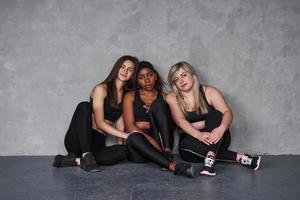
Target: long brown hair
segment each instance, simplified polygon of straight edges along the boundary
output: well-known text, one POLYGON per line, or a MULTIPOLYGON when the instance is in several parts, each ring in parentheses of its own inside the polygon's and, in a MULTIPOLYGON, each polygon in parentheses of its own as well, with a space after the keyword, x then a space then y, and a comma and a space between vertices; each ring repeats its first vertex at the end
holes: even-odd
POLYGON ((175 93, 180 107, 184 114, 186 115, 187 110, 187 106, 183 99, 182 95, 175 84, 174 79, 174 75, 178 70, 182 68, 185 71, 191 74, 193 78, 194 82, 194 84, 192 90, 193 90, 195 95, 194 98, 195 104, 193 110, 196 110, 197 113, 203 113, 207 111, 209 107, 205 99, 205 94, 203 88, 203 87, 200 82, 195 71, 192 66, 188 63, 184 61, 176 63, 172 66, 169 72, 168 77, 168 81, 172 89, 175 93))
MULTIPOLYGON (((115 63, 112 69, 107 77, 104 81, 99 84, 101 84, 105 83, 107 86, 107 97, 109 100, 109 101, 114 108, 119 108, 118 99, 118 97, 116 85, 116 80, 120 69, 123 63, 128 60, 132 61, 136 67, 138 63, 138 59, 136 57, 129 55, 125 55, 121 57, 115 62, 115 63)), ((131 78, 129 81, 127 81, 123 88, 123 92, 125 92, 129 90, 133 87, 133 83, 131 78)))

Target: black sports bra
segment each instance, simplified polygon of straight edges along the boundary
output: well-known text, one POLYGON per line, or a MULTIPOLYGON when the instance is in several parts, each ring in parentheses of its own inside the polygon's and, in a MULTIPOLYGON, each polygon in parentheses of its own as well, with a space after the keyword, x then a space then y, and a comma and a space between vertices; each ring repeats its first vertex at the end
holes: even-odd
MULTIPOLYGON (((145 112, 147 111, 147 108, 143 107, 145 106, 145 104, 142 100, 140 96, 140 94, 138 90, 136 90, 135 93, 135 98, 133 104, 133 106, 134 118, 136 122, 150 122, 150 118, 149 113, 145 112)), ((157 98, 163 98, 161 93, 158 93, 157 98)))
MULTIPOLYGON (((196 111, 192 111, 190 112, 186 112, 186 116, 187 122, 188 120, 191 124, 192 123, 204 120, 206 119, 207 113, 197 113, 196 111)), ((213 111, 211 110, 215 110, 215 108, 209 104, 207 100, 205 94, 204 97, 205 102, 208 106, 208 112, 213 111)))
MULTIPOLYGON (((119 104, 119 108, 114 108, 111 104, 108 98, 106 97, 104 100, 104 119, 108 120, 112 122, 113 122, 117 121, 122 114, 122 103, 119 104)), ((90 97, 90 100, 91 108, 93 104, 93 99, 94 98, 90 97)), ((92 112, 93 112, 93 108, 92 107, 92 112)))

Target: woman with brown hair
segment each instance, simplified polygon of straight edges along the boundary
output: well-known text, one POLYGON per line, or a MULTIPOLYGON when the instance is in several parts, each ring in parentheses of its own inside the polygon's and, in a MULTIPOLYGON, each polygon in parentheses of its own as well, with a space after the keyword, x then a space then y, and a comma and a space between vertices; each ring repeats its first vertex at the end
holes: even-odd
POLYGON ((116 62, 107 78, 102 82, 94 87, 90 96, 90 102, 83 102, 79 103, 75 111, 70 125, 65 137, 65 147, 69 155, 59 155, 55 156, 53 166, 58 167, 79 166, 86 171, 101 171, 100 165, 111 165, 127 158, 127 149, 126 145, 114 145, 107 147, 105 145, 105 135, 110 134, 120 138, 126 139, 129 135, 124 130, 124 124, 122 114, 122 101, 128 85, 134 73, 138 60, 136 57, 126 55, 119 58, 116 62), (116 126, 112 126, 114 122, 116 126))

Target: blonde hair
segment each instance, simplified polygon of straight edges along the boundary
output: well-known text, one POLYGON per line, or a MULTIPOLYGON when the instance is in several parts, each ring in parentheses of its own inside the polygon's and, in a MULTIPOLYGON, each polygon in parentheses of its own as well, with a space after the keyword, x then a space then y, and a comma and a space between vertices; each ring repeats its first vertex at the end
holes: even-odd
POLYGON ((204 113, 207 111, 208 107, 207 103, 205 99, 205 96, 202 85, 200 83, 196 73, 192 66, 188 63, 184 61, 176 63, 172 66, 168 74, 168 82, 172 89, 175 93, 180 107, 184 114, 186 115, 186 114, 188 110, 188 106, 184 101, 183 95, 182 95, 175 84, 174 79, 174 74, 180 69, 182 69, 192 75, 194 83, 193 84, 193 88, 192 88, 194 96, 194 100, 195 104, 194 103, 193 111, 195 111, 195 109, 198 114, 200 113, 204 113))

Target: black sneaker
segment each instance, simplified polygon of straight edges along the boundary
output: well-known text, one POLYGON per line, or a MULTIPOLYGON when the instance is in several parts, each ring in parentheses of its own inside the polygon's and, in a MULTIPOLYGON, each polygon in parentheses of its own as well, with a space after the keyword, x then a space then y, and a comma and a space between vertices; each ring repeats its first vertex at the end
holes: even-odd
POLYGON ((252 156, 248 154, 244 154, 240 160, 240 163, 244 166, 248 167, 248 168, 256 170, 260 167, 261 157, 259 156, 252 156))
POLYGON ((98 165, 97 164, 93 155, 89 152, 90 153, 86 153, 80 160, 80 169, 81 167, 84 171, 91 172, 98 172, 102 171, 101 167, 98 165))
POLYGON ((174 174, 177 175, 182 175, 190 178, 194 178, 197 177, 198 172, 197 174, 195 167, 193 165, 186 163, 177 163, 175 169, 174 174))
POLYGON ((207 156, 204 160, 204 165, 200 173, 201 175, 210 176, 214 176, 216 175, 216 171, 214 167, 215 163, 215 160, 213 156, 207 156))
POLYGON ((72 167, 77 166, 77 162, 75 161, 76 157, 76 156, 77 155, 70 153, 66 155, 63 155, 59 154, 55 156, 53 164, 54 167, 72 167))

